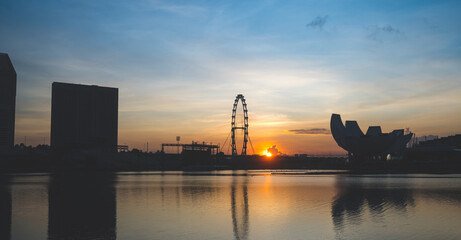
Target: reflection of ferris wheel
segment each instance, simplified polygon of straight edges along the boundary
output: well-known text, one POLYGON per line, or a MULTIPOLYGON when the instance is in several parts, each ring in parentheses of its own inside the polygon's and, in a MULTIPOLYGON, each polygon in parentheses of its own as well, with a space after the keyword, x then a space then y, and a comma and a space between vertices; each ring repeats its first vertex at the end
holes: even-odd
MULTIPOLYGON (((236 130, 242 130, 244 134, 243 139, 243 144, 242 148, 241 155, 246 155, 247 153, 247 144, 249 141, 253 151, 254 154, 254 150, 250 139, 248 133, 248 126, 249 128, 248 119, 248 115, 247 104, 246 104, 244 96, 242 94, 238 94, 234 102, 233 107, 232 113, 231 128, 231 139, 232 155, 238 155, 237 151, 235 138, 236 134, 236 130), (243 122, 242 126, 237 126, 236 122, 237 108, 238 104, 240 100, 241 100, 243 107, 243 122)), ((227 142, 227 138, 226 141, 224 142, 227 142)))

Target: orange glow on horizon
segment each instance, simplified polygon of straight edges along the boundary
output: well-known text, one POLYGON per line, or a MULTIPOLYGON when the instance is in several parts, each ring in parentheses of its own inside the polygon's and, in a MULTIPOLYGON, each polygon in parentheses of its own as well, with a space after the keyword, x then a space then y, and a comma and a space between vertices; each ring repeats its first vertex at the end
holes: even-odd
POLYGON ((271 153, 270 148, 268 148, 262 152, 261 155, 267 158, 272 158, 274 156, 272 152, 271 153))
POLYGON ((278 148, 277 148, 275 144, 272 144, 268 145, 272 147, 266 147, 264 151, 263 150, 262 155, 268 158, 274 157, 280 155, 281 153, 278 148))

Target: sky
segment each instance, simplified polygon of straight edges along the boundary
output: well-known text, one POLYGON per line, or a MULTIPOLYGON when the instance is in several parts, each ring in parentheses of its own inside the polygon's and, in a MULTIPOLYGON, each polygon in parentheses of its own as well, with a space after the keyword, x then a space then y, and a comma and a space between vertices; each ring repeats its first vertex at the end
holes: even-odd
POLYGON ((341 114, 343 120, 357 120, 364 133, 370 125, 381 125, 384 132, 407 127, 418 136, 429 135, 447 136, 461 132, 461 18, 459 1, 277 1, 161 1, 143 0, 121 1, 114 0, 66 1, 0 0, 0 52, 8 53, 18 74, 15 141, 35 145, 49 142, 51 107, 51 83, 55 81, 105 86, 119 88, 119 143, 144 150, 148 141, 151 152, 161 148, 161 143, 175 142, 176 136, 181 136, 181 142, 202 141, 223 144, 230 131, 233 102, 237 94, 243 94, 248 105, 249 117, 249 134, 256 154, 275 145, 281 153, 344 154, 328 132, 331 113, 341 114))

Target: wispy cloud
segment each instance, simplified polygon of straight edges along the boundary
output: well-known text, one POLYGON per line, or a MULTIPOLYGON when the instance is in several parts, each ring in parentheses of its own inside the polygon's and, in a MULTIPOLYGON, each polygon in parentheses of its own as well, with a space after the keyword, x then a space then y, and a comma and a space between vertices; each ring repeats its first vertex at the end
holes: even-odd
POLYGON ((398 29, 394 27, 389 24, 382 26, 374 25, 367 28, 368 35, 367 37, 372 40, 377 41, 382 41, 386 38, 391 37, 396 37, 401 35, 402 34, 401 30, 398 29))
POLYGON ((329 135, 331 131, 325 128, 311 128, 309 129, 301 129, 287 130, 288 132, 296 134, 305 135, 329 135))
POLYGON ((310 29, 323 30, 324 25, 327 23, 328 17, 327 15, 323 16, 318 16, 306 25, 306 27, 310 29))
POLYGON ((160 10, 183 16, 193 16, 197 14, 200 14, 206 11, 206 9, 198 6, 186 5, 162 5, 160 6, 159 6, 154 7, 158 10, 160 10))

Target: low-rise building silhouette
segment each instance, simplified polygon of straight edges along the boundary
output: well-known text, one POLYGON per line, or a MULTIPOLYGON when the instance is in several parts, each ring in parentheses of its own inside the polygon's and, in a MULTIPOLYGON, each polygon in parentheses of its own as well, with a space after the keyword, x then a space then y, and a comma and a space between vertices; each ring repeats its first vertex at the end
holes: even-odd
POLYGON ((16 92, 16 86, 17 76, 16 72, 8 55, 4 53, 0 53, 0 152, 4 152, 10 150, 14 145, 15 112, 16 92))
POLYGON ((79 149, 92 150, 117 151, 118 119, 118 89, 114 88, 54 82, 52 86, 51 134, 51 146, 53 150, 62 150, 79 149))

